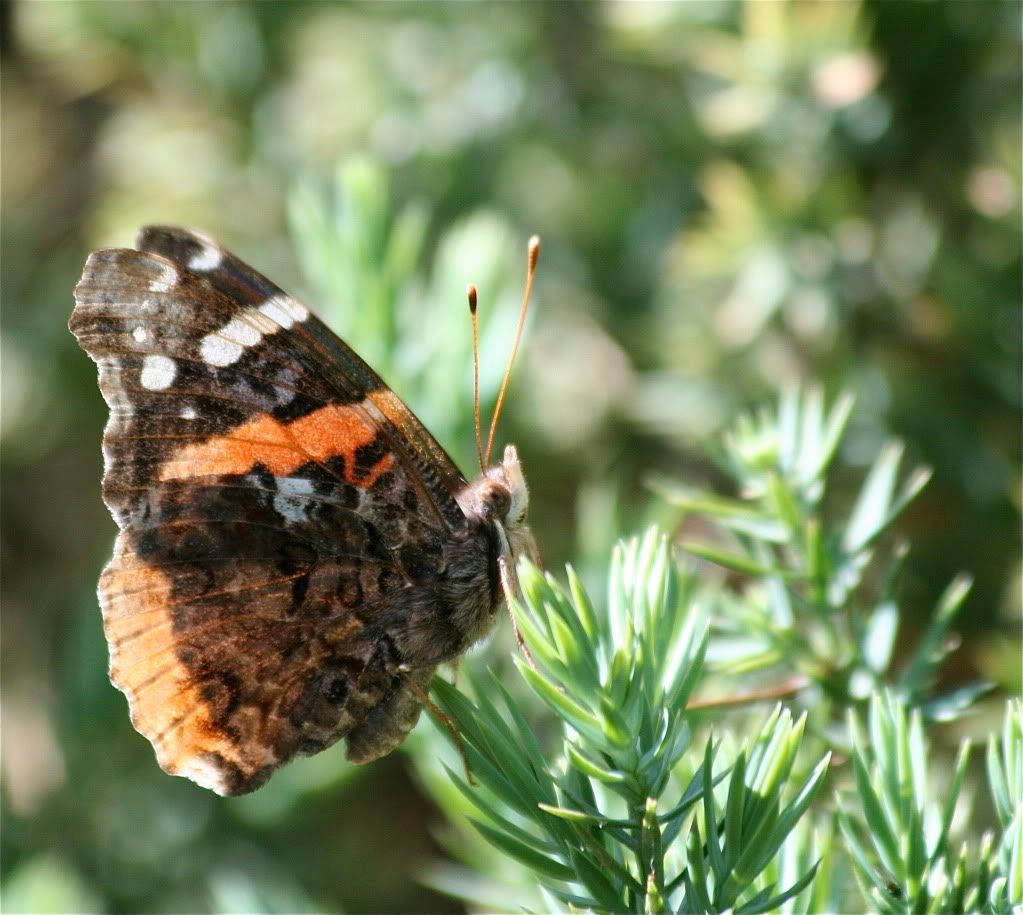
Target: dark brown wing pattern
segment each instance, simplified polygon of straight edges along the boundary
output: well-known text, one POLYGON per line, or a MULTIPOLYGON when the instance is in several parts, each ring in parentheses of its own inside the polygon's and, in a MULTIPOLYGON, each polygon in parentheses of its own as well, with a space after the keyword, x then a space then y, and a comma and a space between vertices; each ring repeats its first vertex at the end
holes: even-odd
POLYGON ((96 363, 110 416, 104 437, 104 498, 121 529, 113 558, 101 577, 99 592, 111 654, 111 679, 128 697, 134 726, 154 744, 161 766, 225 795, 251 791, 294 754, 315 752, 347 735, 349 758, 362 763, 392 750, 416 722, 421 692, 437 662, 463 648, 441 633, 414 652, 410 633, 443 617, 454 594, 484 611, 493 603, 491 533, 469 526, 454 496, 466 482, 431 436, 365 363, 301 305, 206 237, 180 229, 148 228, 139 235, 139 250, 106 249, 88 257, 69 327, 96 363))

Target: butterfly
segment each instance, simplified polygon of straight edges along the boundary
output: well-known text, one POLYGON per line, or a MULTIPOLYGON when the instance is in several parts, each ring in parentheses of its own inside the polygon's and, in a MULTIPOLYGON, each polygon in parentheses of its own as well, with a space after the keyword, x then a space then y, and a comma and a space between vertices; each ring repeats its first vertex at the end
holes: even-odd
MULTIPOLYGON (((296 755, 317 753, 344 737, 349 761, 365 764, 394 750, 416 724, 437 665, 456 658, 489 632, 520 557, 540 558, 527 521, 528 491, 515 448, 508 445, 499 464, 482 460, 480 477, 470 483, 413 413, 361 358, 300 303, 211 239, 192 230, 158 226, 141 229, 134 249, 106 248, 88 255, 68 328, 98 367, 99 386, 110 412, 103 439, 103 498, 119 528, 112 558, 101 574, 98 591, 110 656, 110 679, 127 697, 133 726, 153 744, 160 767, 226 796, 252 792, 296 755)), ((532 245, 527 297, 538 249, 532 245)))

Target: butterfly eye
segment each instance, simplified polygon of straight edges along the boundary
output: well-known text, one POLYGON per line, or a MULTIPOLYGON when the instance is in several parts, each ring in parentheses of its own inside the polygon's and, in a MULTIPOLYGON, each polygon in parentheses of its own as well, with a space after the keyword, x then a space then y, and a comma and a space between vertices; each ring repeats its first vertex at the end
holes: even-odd
POLYGON ((511 507, 511 496, 506 486, 490 480, 480 491, 479 498, 485 513, 492 518, 505 519, 511 507))

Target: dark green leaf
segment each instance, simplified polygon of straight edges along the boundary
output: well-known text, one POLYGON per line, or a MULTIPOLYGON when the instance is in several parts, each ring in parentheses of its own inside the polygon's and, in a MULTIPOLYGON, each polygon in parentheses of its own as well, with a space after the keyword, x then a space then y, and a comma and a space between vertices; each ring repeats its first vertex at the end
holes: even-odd
POLYGON ((491 843, 535 872, 556 880, 572 881, 576 876, 572 869, 540 852, 525 843, 514 839, 501 830, 479 821, 470 819, 473 824, 491 843))
POLYGON ((809 872, 788 888, 772 898, 761 901, 755 907, 752 900, 748 903, 738 907, 735 911, 744 915, 758 915, 758 913, 778 911, 782 905, 799 895, 814 880, 821 862, 817 861, 809 872))

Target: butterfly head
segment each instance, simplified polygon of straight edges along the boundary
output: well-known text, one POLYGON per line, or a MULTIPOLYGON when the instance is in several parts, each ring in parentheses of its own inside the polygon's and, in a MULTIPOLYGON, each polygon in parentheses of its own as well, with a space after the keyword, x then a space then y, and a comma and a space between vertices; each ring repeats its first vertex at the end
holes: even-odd
POLYGON ((539 551, 527 522, 529 494, 516 449, 513 445, 507 445, 502 462, 488 467, 479 478, 468 487, 460 500, 467 515, 494 525, 498 535, 501 555, 513 573, 520 557, 525 557, 535 564, 540 565, 539 551))

